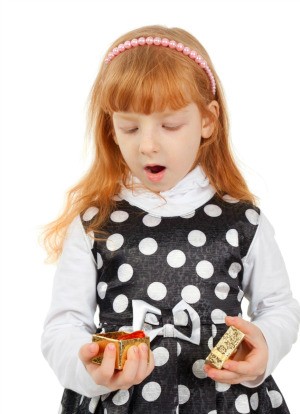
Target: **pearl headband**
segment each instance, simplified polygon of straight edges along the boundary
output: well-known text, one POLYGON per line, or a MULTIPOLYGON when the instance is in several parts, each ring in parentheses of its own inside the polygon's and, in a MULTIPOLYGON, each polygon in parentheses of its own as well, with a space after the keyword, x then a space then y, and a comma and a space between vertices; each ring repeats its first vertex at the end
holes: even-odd
POLYGON ((116 47, 110 52, 108 54, 104 61, 107 64, 113 60, 116 56, 125 51, 129 49, 137 47, 137 46, 152 45, 168 47, 182 53, 190 58, 196 62, 200 67, 204 69, 209 78, 213 95, 215 95, 216 91, 216 82, 212 72, 208 64, 205 59, 194 50, 192 50, 188 47, 179 42, 178 44, 175 40, 170 40, 166 38, 154 37, 154 38, 150 36, 146 38, 144 36, 137 39, 128 40, 116 47))

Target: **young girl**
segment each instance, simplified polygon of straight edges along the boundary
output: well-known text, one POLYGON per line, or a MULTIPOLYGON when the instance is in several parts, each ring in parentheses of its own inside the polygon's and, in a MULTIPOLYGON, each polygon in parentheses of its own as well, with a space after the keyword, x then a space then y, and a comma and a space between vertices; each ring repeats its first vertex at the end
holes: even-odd
POLYGON ((273 235, 273 229, 266 218, 255 205, 254 199, 234 161, 228 143, 228 121, 222 87, 207 52, 195 38, 184 30, 150 26, 131 31, 115 41, 104 60, 92 90, 89 115, 94 138, 95 157, 90 170, 69 193, 65 211, 47 230, 46 243, 52 257, 60 259, 54 283, 52 304, 46 320, 42 341, 43 353, 65 389, 60 413, 117 413, 164 413, 230 414, 237 413, 289 413, 285 402, 270 374, 296 340, 300 316, 299 304, 292 297, 285 267, 273 235), (144 345, 130 347, 123 371, 114 371, 116 348, 112 345, 107 345, 101 367, 90 361, 98 352, 98 345, 90 341, 95 330, 94 313, 99 310, 99 332, 144 330, 151 338, 150 359, 144 345), (231 324, 247 334, 236 355, 219 370, 204 364, 205 358, 231 324), (248 312, 252 322, 241 319, 241 303, 244 296, 250 301, 248 312))

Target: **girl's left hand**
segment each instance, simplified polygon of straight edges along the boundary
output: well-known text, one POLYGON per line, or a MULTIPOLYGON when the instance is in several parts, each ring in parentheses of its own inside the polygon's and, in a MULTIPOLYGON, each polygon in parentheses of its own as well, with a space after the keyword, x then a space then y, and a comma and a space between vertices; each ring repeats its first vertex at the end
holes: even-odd
POLYGON ((244 333, 245 333, 245 337, 232 359, 230 359, 224 363, 223 368, 220 370, 208 365, 204 365, 204 370, 208 377, 218 382, 230 384, 238 384, 247 381, 254 381, 265 372, 268 360, 268 347, 264 337, 261 331, 257 326, 250 322, 246 321, 239 317, 226 317, 226 323, 229 327, 232 325, 244 333))

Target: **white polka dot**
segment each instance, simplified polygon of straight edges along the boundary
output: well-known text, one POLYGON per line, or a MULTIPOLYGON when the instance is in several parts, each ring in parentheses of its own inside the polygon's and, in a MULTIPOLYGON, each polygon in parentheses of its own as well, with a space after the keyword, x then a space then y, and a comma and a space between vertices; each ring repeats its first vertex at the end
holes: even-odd
POLYGON ((223 282, 219 282, 215 288, 215 295, 221 300, 222 300, 226 299, 230 290, 230 288, 228 284, 223 282))
POLYGON ((152 216, 149 214, 148 214, 144 216, 142 222, 143 220, 144 225, 146 225, 148 227, 154 227, 160 224, 161 220, 161 218, 159 217, 152 216))
POLYGON ((213 347, 213 337, 210 337, 208 341, 208 347, 211 351, 213 347))
POLYGON ((195 211, 192 212, 181 216, 179 217, 186 219, 187 219, 191 218, 195 216, 195 211))
POLYGON ((100 269, 103 265, 103 260, 100 254, 100 253, 97 252, 97 269, 100 269))
POLYGON ((84 397, 82 394, 80 400, 79 405, 81 405, 84 399, 84 397))
POLYGON ((239 200, 230 196, 230 195, 227 194, 222 197, 224 201, 228 202, 229 203, 235 203, 239 202, 239 200))
POLYGON ((156 382, 152 381, 145 384, 142 390, 142 395, 145 400, 149 402, 150 402, 154 401, 158 399, 161 393, 161 386, 156 382))
POLYGON ((172 250, 167 256, 167 262, 170 266, 174 268, 178 268, 184 265, 186 258, 185 254, 180 250, 172 250))
POLYGON ((238 396, 235 402, 235 406, 238 413, 245 414, 250 413, 249 401, 247 396, 246 394, 242 394, 238 396))
POLYGON ((119 249, 123 244, 124 243, 124 239, 122 235, 117 233, 113 234, 114 235, 109 236, 106 242, 107 249, 111 251, 115 251, 119 249))
POLYGON ((116 210, 118 211, 114 211, 110 216, 111 220, 118 223, 126 221, 128 219, 129 215, 127 212, 120 210, 116 210))
POLYGON ((169 352, 166 348, 162 347, 159 347, 153 350, 155 365, 156 366, 161 366, 165 364, 166 364, 169 359, 169 352))
POLYGON ((225 392, 230 388, 230 384, 220 383, 221 382, 217 382, 216 381, 215 386, 216 391, 221 392, 225 392))
POLYGON ((108 284, 104 282, 100 282, 97 286, 97 290, 98 294, 101 299, 104 299, 106 294, 107 288, 108 284))
POLYGON ((230 265, 228 272, 229 274, 232 278, 236 278, 237 277, 239 272, 241 271, 242 267, 240 263, 234 262, 230 265))
POLYGON ((129 397, 130 395, 128 390, 119 390, 114 396, 112 399, 112 401, 115 405, 119 406, 125 404, 129 399, 129 397))
POLYGON ((184 385, 180 384, 179 386, 178 384, 178 399, 179 405, 185 404, 189 399, 190 397, 190 390, 184 385))
POLYGON ((213 217, 217 217, 221 215, 222 213, 222 211, 220 207, 216 205, 212 204, 211 204, 204 206, 204 211, 208 216, 213 217))
POLYGON ((156 251, 158 247, 157 242, 152 238, 146 238, 142 240, 141 241, 139 244, 139 251, 145 255, 150 255, 156 252, 156 251))
POLYGON ((132 326, 128 326, 124 325, 125 326, 122 326, 117 330, 128 333, 132 333, 133 331, 133 330, 132 326))
POLYGON ((118 269, 118 277, 121 282, 126 282, 131 279, 131 278, 133 275, 133 269, 131 265, 126 263, 123 263, 118 269))
POLYGON ((120 294, 114 299, 113 304, 113 308, 116 313, 121 313, 125 311, 128 305, 128 299, 124 294, 120 294))
POLYGON ((89 221, 98 213, 99 209, 95 207, 91 207, 87 209, 83 215, 83 217, 82 217, 84 221, 89 221))
POLYGON ((268 394, 270 398, 271 402, 272 408, 277 408, 282 404, 283 400, 282 396, 279 392, 275 390, 270 390, 272 391, 268 391, 268 394))
POLYGON ((104 410, 104 414, 108 414, 106 407, 104 410))
POLYGON ((89 411, 90 413, 94 413, 97 407, 100 397, 101 396, 97 396, 92 398, 91 399, 89 405, 89 411))
POLYGON ((203 260, 199 262, 196 267, 196 271, 199 276, 205 279, 206 279, 210 278, 213 274, 214 272, 214 268, 211 262, 210 262, 206 260, 203 260))
POLYGON ((212 333, 213 339, 215 337, 217 333, 217 329, 216 325, 212 324, 212 333))
POLYGON ((240 303, 244 295, 244 293, 239 287, 239 292, 237 296, 237 299, 240 303))
POLYGON ((179 356, 181 352, 181 346, 179 342, 177 342, 177 356, 179 356))
POLYGON ((196 303, 200 299, 201 295, 199 290, 196 286, 192 285, 186 285, 182 290, 181 295, 182 297, 187 303, 192 304, 196 303))
POLYGON ((202 231, 198 230, 192 230, 188 235, 188 240, 190 244, 196 247, 198 247, 203 246, 206 242, 206 237, 204 233, 202 231))
POLYGON ((257 225, 259 221, 259 214, 253 209, 247 209, 245 213, 246 216, 249 222, 254 225, 257 225))
POLYGON ((213 410, 208 413, 209 414, 217 414, 217 411, 215 410, 213 410))
POLYGON ((203 379, 207 377, 207 375, 204 371, 203 369, 205 362, 205 360, 201 359, 195 361, 192 367, 192 371, 194 375, 198 378, 203 379))
POLYGON ((235 247, 238 247, 239 243, 238 237, 238 233, 236 229, 231 229, 227 231, 226 235, 226 239, 229 244, 235 247))
POLYGON ((150 298, 157 301, 160 300, 161 300, 166 297, 167 291, 166 287, 163 283, 159 282, 153 282, 148 286, 147 293, 150 298))
POLYGON ((257 392, 253 394, 250 398, 250 404, 252 409, 255 410, 258 408, 259 401, 258 394, 257 392))
POLYGON ((225 323, 225 317, 227 316, 225 312, 220 309, 216 309, 211 312, 211 318, 213 322, 214 323, 216 324, 225 323))

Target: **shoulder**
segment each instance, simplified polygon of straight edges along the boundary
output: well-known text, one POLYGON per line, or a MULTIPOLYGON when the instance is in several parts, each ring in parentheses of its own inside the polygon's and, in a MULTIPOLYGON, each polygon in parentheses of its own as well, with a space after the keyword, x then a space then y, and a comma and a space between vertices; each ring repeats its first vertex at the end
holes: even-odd
POLYGON ((252 225, 257 226, 260 220, 261 211, 257 206, 250 202, 236 199, 228 195, 221 197, 217 195, 213 195, 215 196, 208 202, 204 208, 209 208, 208 206, 212 204, 217 205, 221 212, 228 217, 242 222, 249 223, 252 225))

